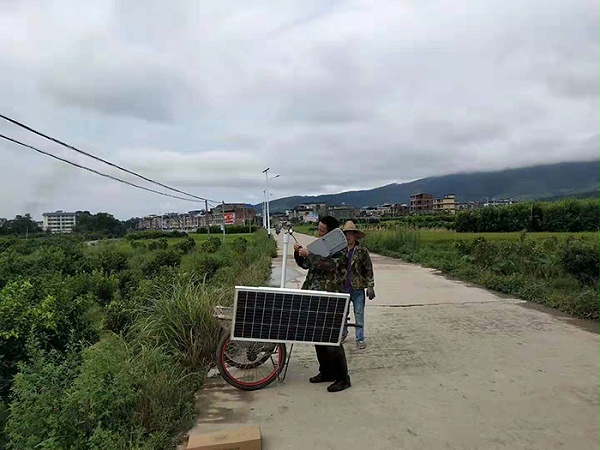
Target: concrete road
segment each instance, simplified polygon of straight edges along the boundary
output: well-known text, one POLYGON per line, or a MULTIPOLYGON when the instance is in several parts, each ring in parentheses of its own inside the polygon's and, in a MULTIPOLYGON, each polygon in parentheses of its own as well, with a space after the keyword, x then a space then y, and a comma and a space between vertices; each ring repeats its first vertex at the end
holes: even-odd
MULTIPOLYGON (((353 387, 340 393, 326 393, 326 384, 312 385, 307 380, 318 370, 313 347, 295 345, 286 381, 252 393, 239 391, 225 384, 218 377, 212 378, 198 400, 202 413, 193 432, 209 432, 243 424, 256 424, 262 428, 264 450, 337 449, 397 450, 402 449, 513 450, 598 449, 599 375, 598 324, 574 320, 519 300, 502 297, 488 291, 446 278, 435 271, 373 254, 377 297, 366 309, 366 350, 358 350, 350 338, 345 345, 353 387)), ((286 287, 299 287, 304 275, 291 258, 286 287)), ((279 285, 280 256, 275 265, 273 283, 279 285)), ((313 238, 298 236, 302 243, 307 244, 313 238)))

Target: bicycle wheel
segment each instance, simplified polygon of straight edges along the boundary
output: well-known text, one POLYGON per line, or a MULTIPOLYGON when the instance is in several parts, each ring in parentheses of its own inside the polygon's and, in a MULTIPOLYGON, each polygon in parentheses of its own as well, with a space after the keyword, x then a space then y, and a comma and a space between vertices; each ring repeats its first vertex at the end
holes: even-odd
POLYGON ((232 341, 229 335, 223 335, 217 350, 217 366, 220 373, 226 382, 239 389, 251 391, 266 387, 275 380, 284 367, 286 356, 286 348, 284 344, 269 344, 257 342, 232 341))

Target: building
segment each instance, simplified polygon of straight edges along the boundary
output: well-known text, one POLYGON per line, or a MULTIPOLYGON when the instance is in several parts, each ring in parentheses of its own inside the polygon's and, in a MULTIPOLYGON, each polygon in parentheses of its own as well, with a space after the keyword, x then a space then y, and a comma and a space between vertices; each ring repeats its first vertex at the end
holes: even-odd
POLYGON ((511 205, 519 202, 518 201, 518 200, 512 198, 504 199, 496 199, 494 198, 490 199, 488 198, 487 202, 483 203, 483 207, 489 207, 500 206, 511 205))
POLYGON ((409 206, 406 204, 393 204, 392 207, 392 216, 394 217, 398 217, 405 216, 409 214, 410 210, 409 206))
POLYGON ((434 198, 432 208, 434 213, 443 214, 455 214, 456 210, 455 194, 448 194, 441 198, 434 198))
POLYGON ((416 214, 431 213, 433 209, 433 203, 434 197, 432 194, 424 193, 418 193, 410 196, 410 214, 416 214))
POLYGON ((334 217, 339 221, 348 220, 352 218, 352 209, 346 205, 342 204, 343 205, 331 206, 327 208, 327 214, 334 217))
POLYGON ((472 210, 477 208, 480 206, 479 202, 467 201, 469 202, 456 202, 455 205, 457 211, 468 210, 472 210))
POLYGON ((76 219, 77 215, 73 212, 64 212, 60 210, 59 211, 48 213, 43 213, 43 228, 45 231, 49 230, 53 233, 71 233, 73 229, 76 225, 76 219))

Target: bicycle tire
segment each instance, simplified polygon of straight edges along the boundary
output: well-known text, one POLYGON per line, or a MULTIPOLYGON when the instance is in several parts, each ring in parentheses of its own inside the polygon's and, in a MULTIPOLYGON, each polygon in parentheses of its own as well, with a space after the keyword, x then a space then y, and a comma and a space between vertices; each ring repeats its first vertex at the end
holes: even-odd
POLYGON ((287 352, 285 344, 277 343, 274 348, 275 351, 259 359, 263 363, 270 359, 274 353, 278 353, 278 360, 272 371, 266 376, 254 382, 250 382, 244 381, 238 378, 228 369, 227 364, 233 365, 235 367, 242 370, 250 370, 255 369, 261 365, 255 363, 247 364, 243 364, 237 363, 231 364, 232 358, 227 357, 227 348, 232 342, 228 334, 224 334, 217 348, 216 355, 217 367, 221 375, 226 382, 234 387, 242 390, 251 391, 261 389, 275 381, 285 366, 287 352))

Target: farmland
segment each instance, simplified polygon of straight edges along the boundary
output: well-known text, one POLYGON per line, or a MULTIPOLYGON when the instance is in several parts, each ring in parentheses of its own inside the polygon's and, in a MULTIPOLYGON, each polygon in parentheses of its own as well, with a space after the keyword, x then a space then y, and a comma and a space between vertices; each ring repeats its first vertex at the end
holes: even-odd
POLYGON ((159 233, 131 234, 126 239, 92 244, 77 236, 0 237, 0 448, 21 449, 41 448, 52 449, 115 449, 131 448, 158 449, 174 448, 176 436, 190 424, 194 414, 194 393, 202 384, 207 368, 211 365, 220 327, 212 315, 213 306, 231 304, 234 284, 263 285, 270 275, 271 258, 277 253, 274 245, 262 230, 252 234, 222 236, 195 234, 189 236, 159 233))
MULTIPOLYGON (((377 226, 361 227, 367 232, 366 245, 373 252, 437 269, 464 281, 472 282, 499 292, 545 305, 582 318, 598 320, 599 236, 597 232, 568 233, 564 232, 460 233, 454 231, 410 228, 397 223, 384 223, 377 226)), ((311 235, 315 233, 315 226, 297 226, 294 230, 311 235)))
POLYGON ((372 251, 443 271, 462 280, 472 282, 509 295, 543 304, 582 318, 598 320, 598 235, 594 233, 460 233, 412 229, 400 227, 390 230, 372 230, 367 233, 366 244, 372 251))

